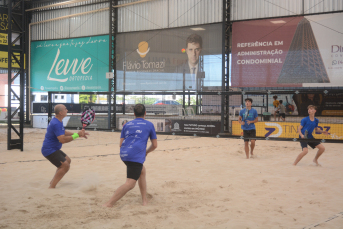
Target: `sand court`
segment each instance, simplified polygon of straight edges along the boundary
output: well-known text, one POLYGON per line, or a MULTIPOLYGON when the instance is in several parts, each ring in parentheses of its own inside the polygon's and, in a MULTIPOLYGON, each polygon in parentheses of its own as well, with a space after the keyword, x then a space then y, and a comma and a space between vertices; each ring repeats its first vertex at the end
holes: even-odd
POLYGON ((7 129, 3 128, 0 131, 0 228, 331 228, 343 228, 343 202, 342 193, 343 187, 342 144, 324 144, 326 150, 319 160, 323 167, 310 166, 317 150, 311 150, 295 167, 291 165, 301 150, 299 142, 267 141, 257 141, 255 151, 257 158, 246 160, 243 140, 236 139, 158 135, 158 148, 148 156, 146 161, 148 193, 149 202, 148 206, 142 206, 138 185, 111 208, 103 208, 102 204, 108 200, 118 186, 126 181, 126 167, 121 161, 119 155, 119 144, 120 132, 90 132, 89 140, 79 139, 65 145, 61 148, 71 159, 71 169, 58 185, 56 189, 48 189, 48 185, 56 169, 53 165, 42 156, 40 150, 46 129, 24 129, 24 151, 15 150, 7 151, 7 129))

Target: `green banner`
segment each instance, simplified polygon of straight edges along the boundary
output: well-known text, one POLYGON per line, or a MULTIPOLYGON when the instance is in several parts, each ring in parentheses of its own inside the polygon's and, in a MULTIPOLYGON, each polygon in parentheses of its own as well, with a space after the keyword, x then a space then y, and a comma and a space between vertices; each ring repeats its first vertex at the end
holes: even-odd
POLYGON ((31 91, 60 91, 81 92, 108 91, 109 81, 106 77, 106 73, 109 67, 109 35, 88 37, 60 40, 36 41, 31 43, 31 91))

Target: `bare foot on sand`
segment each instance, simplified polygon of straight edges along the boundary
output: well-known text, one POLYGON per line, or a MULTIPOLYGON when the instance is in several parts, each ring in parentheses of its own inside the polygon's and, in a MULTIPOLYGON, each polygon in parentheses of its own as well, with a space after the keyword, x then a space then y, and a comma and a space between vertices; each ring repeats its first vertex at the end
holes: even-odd
POLYGON ((321 167, 321 166, 322 165, 317 162, 313 161, 310 165, 310 166, 314 166, 321 167))
POLYGON ((105 203, 101 206, 106 207, 110 208, 114 206, 108 203, 105 203))

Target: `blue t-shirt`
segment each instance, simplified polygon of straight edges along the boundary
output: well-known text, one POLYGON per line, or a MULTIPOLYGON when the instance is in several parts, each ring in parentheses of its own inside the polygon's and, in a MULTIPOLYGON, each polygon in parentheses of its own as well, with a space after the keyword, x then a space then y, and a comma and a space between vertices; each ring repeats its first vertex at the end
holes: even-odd
POLYGON ((137 118, 125 124, 121 132, 121 138, 124 138, 122 145, 120 149, 120 156, 122 161, 126 161, 135 162, 143 164, 145 160, 146 156, 146 151, 147 143, 148 139, 157 139, 155 130, 154 125, 150 122, 141 118, 137 118))
MULTIPOLYGON (((315 128, 318 127, 319 121, 317 118, 314 118, 314 121, 311 121, 309 116, 307 117, 306 117, 301 120, 301 124, 300 124, 303 128, 302 127, 301 132, 304 136, 305 134, 306 129, 308 132, 307 138, 310 139, 310 138, 314 138, 312 134, 315 128)), ((300 135, 299 136, 300 138, 300 135)))
POLYGON ((57 138, 58 136, 63 135, 65 134, 65 130, 63 126, 63 123, 56 118, 53 118, 50 122, 48 128, 47 126, 47 130, 41 151, 42 153, 45 157, 55 152, 56 151, 61 149, 62 145, 57 138))
POLYGON ((258 115, 257 111, 253 108, 252 108, 249 110, 246 109, 248 108, 245 108, 241 110, 239 114, 242 118, 242 122, 243 121, 246 123, 243 125, 241 125, 241 128, 244 130, 251 130, 255 129, 255 125, 254 123, 248 124, 247 122, 248 120, 253 121, 258 117, 258 115))

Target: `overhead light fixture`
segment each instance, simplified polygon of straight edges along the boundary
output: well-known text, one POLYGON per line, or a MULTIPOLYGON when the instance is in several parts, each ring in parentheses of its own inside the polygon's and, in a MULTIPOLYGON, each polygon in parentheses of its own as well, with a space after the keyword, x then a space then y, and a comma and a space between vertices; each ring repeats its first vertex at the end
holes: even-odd
POLYGON ((270 21, 271 23, 276 24, 286 23, 286 21, 282 20, 276 20, 274 21, 270 21))
POLYGON ((197 31, 206 30, 204 28, 198 27, 196 28, 191 28, 191 30, 197 31))

